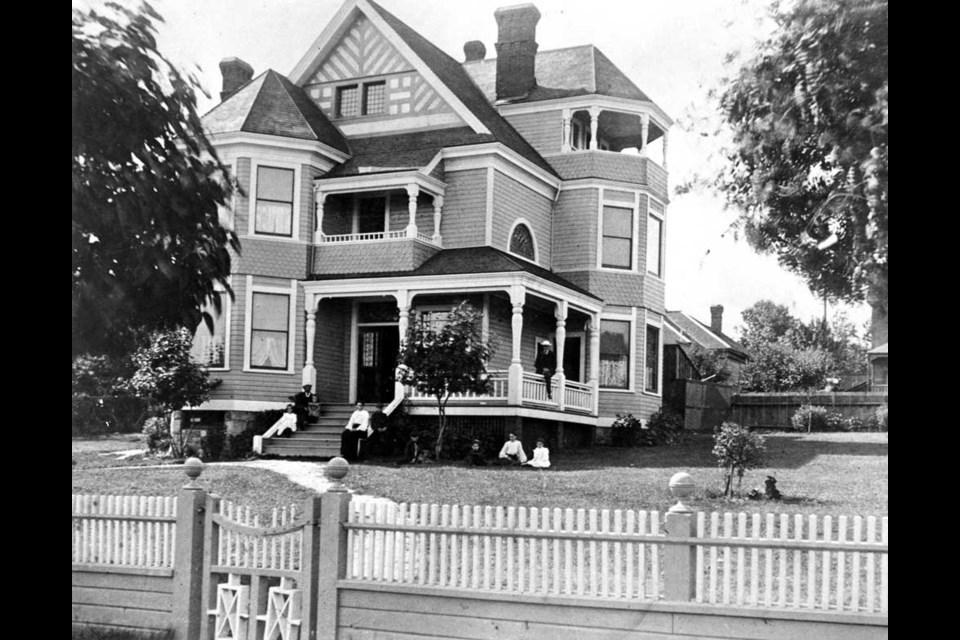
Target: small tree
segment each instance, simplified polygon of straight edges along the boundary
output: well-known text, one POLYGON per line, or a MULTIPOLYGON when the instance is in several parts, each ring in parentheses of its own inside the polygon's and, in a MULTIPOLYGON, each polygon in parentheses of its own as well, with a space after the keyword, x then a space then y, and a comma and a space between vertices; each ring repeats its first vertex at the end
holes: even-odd
POLYGON ((717 458, 718 464, 724 471, 725 482, 724 497, 732 497, 732 480, 735 472, 738 479, 737 494, 740 494, 743 476, 746 470, 756 468, 764 463, 765 445, 764 438, 735 423, 725 421, 714 436, 715 445, 712 452, 717 458))
POLYGON ((172 413, 184 407, 198 406, 208 399, 211 391, 220 384, 220 380, 211 381, 207 371, 192 360, 190 354, 193 338, 191 330, 181 329, 155 333, 148 345, 137 350, 132 357, 136 370, 127 384, 133 393, 147 402, 149 409, 155 417, 165 419, 164 434, 172 440, 171 454, 179 459, 184 456, 187 430, 182 427, 177 438, 173 439, 170 429, 169 419, 172 413))
POLYGON ((443 437, 447 423, 445 410, 451 394, 466 392, 485 393, 491 388, 486 366, 493 352, 482 336, 481 314, 465 301, 451 311, 444 325, 438 328, 429 320, 422 318, 410 326, 399 354, 399 378, 404 383, 413 385, 420 391, 436 398, 438 406, 438 429, 434 453, 439 459, 442 449, 443 437))

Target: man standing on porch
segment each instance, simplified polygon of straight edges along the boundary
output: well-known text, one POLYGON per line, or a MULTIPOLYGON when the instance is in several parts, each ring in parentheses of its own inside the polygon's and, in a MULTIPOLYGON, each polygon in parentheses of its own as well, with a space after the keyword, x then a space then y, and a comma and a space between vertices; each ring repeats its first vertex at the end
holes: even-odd
POLYGON ((552 389, 551 387, 552 377, 556 371, 557 363, 556 355, 553 351, 551 342, 548 340, 543 340, 541 344, 542 348, 539 353, 535 361, 535 369, 537 373, 543 375, 548 400, 552 398, 552 389))

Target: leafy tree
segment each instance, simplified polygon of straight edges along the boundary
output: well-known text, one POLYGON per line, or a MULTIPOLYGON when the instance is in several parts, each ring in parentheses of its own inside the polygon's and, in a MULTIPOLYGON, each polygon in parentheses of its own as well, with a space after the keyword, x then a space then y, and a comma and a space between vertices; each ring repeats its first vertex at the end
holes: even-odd
POLYGON ((195 89, 203 90, 192 75, 185 76, 157 51, 154 22, 162 22, 161 16, 146 2, 135 12, 110 2, 103 12, 73 10, 72 37, 73 145, 72 276, 73 354, 131 353, 138 331, 196 326, 203 317, 212 328, 212 319, 200 309, 210 298, 218 311, 221 300, 213 288, 217 282, 233 295, 226 280, 230 272, 230 250, 239 251, 237 235, 220 224, 218 211, 233 194, 226 169, 204 134, 196 108, 195 89))
POLYGON ((800 0, 788 4, 776 2, 771 6, 776 31, 734 75, 719 96, 721 117, 732 131, 734 145, 725 151, 726 166, 712 182, 739 211, 747 238, 757 250, 774 252, 782 265, 804 277, 813 292, 849 302, 867 301, 874 308, 874 323, 886 324, 888 264, 887 184, 888 180, 888 69, 887 2, 883 0, 800 0))
POLYGON ((133 370, 129 358, 112 358, 105 356, 81 356, 74 359, 72 365, 72 428, 74 435, 81 435, 114 432, 129 432, 139 430, 146 413, 146 405, 126 388, 124 383, 133 370))
POLYGON ((156 333, 148 346, 139 349, 131 356, 136 369, 126 386, 134 393, 146 401, 151 412, 158 418, 163 418, 162 437, 171 439, 173 445, 172 454, 176 457, 183 457, 188 432, 187 428, 181 428, 177 439, 173 440, 169 430, 169 419, 172 413, 185 407, 198 406, 208 399, 211 391, 220 384, 220 380, 211 381, 205 368, 195 363, 191 357, 193 333, 185 328, 156 333))
POLYGON ((740 342, 748 352, 765 345, 783 340, 792 342, 793 336, 801 324, 785 305, 780 305, 768 300, 759 300, 742 312, 743 324, 740 328, 740 342))
POLYGON ((751 358, 744 366, 740 374, 740 383, 742 391, 769 392, 794 391, 802 390, 806 391, 823 388, 829 375, 831 362, 828 354, 818 349, 800 349, 786 342, 776 342, 761 345, 751 350, 751 358))
POLYGON ((444 434, 447 425, 446 406, 452 394, 471 392, 480 394, 490 392, 490 381, 485 367, 492 354, 490 346, 482 339, 482 314, 464 301, 451 311, 442 327, 436 328, 427 320, 422 318, 410 326, 398 357, 400 378, 405 384, 412 384, 420 391, 435 397, 438 407, 438 429, 435 444, 435 453, 438 460, 441 454, 444 434))
POLYGON ((709 379, 714 382, 718 383, 722 383, 728 380, 732 374, 725 355, 716 350, 709 350, 695 344, 688 354, 691 361, 700 373, 702 379, 709 379))
POLYGON ((714 442, 713 455, 717 458, 718 466, 723 469, 725 482, 724 497, 732 497, 732 480, 735 473, 737 477, 737 495, 741 493, 742 478, 747 470, 757 468, 764 464, 765 442, 763 436, 753 433, 748 429, 731 422, 724 422, 714 436, 714 442))

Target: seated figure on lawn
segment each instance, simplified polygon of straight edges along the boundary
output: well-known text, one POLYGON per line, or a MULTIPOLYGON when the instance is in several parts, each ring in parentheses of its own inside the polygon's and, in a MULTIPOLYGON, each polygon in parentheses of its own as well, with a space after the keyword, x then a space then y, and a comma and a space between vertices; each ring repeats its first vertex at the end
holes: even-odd
POLYGON ((522 444, 516 437, 516 434, 510 433, 507 440, 499 453, 500 464, 508 464, 521 465, 527 461, 527 457, 523 449, 522 444))
POLYGON ((542 440, 538 440, 535 448, 533 451, 533 459, 526 463, 524 463, 530 466, 540 468, 546 468, 550 467, 549 450, 544 446, 544 442, 542 440))
POLYGON ((487 462, 484 458, 483 452, 480 446, 480 442, 478 439, 474 439, 470 449, 467 454, 467 461, 470 466, 487 466, 487 462))
POLYGON ((422 464, 426 459, 427 451, 419 442, 419 434, 415 432, 410 434, 408 442, 406 443, 402 457, 397 462, 398 465, 411 464, 422 464))

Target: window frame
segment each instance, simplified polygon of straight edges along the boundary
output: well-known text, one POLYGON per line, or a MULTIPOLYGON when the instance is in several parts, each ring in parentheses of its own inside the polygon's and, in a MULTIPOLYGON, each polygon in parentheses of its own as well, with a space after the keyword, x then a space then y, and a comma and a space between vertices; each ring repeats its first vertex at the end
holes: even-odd
POLYGON ((509 231, 507 237, 507 244, 506 249, 509 254, 534 263, 539 265, 539 257, 538 244, 532 224, 524 218, 517 218, 514 222, 509 231), (516 228, 521 225, 525 226, 530 235, 533 251, 533 259, 515 252, 511 250, 512 241, 516 228))
POLYGON ((243 372, 286 375, 295 373, 294 365, 296 336, 297 280, 290 280, 290 286, 253 284, 253 276, 247 276, 245 292, 244 351, 243 372), (284 295, 288 296, 287 363, 286 369, 265 368, 255 367, 251 365, 252 351, 252 332, 253 298, 255 293, 284 295))
POLYGON ((352 118, 361 116, 362 104, 363 84, 358 82, 336 86, 334 92, 334 113, 336 118, 352 118), (357 92, 356 107, 356 114, 344 115, 342 110, 343 100, 343 91, 354 88, 357 92))
POLYGON ((626 203, 609 202, 601 200, 600 207, 600 247, 599 264, 600 268, 621 272, 636 272, 636 208, 626 203), (610 238, 625 239, 621 236, 606 235, 605 230, 605 214, 607 209, 619 209, 630 213, 630 235, 629 239, 630 245, 628 254, 629 266, 618 266, 605 263, 605 239, 610 238))
POLYGON ((663 381, 663 319, 655 314, 651 314, 648 310, 644 310, 644 352, 643 356, 644 362, 644 379, 642 391, 644 394, 657 397, 662 397, 663 381), (657 361, 657 385, 655 390, 651 390, 647 389, 647 378, 646 363, 649 350, 649 345, 647 339, 646 328, 652 328, 658 330, 657 361))
POLYGON ((301 190, 302 169, 301 164, 295 162, 280 160, 276 160, 272 158, 250 158, 250 187, 247 211, 247 236, 282 242, 299 242, 301 234, 300 223, 301 190), (260 232, 256 231, 256 212, 259 167, 293 170, 293 195, 291 225, 291 235, 283 235, 260 232))
POLYGON ((387 111, 387 86, 386 79, 361 83, 361 102, 360 106, 361 116, 378 115, 385 115, 387 111), (381 110, 374 113, 370 113, 369 108, 369 88, 379 86, 383 86, 383 93, 380 106, 381 110))
POLYGON ((335 119, 350 119, 371 116, 381 116, 388 115, 388 105, 389 99, 387 77, 360 81, 355 80, 334 86, 333 97, 333 115, 335 119), (354 88, 357 93, 357 103, 355 112, 348 115, 343 114, 343 92, 354 88), (369 107, 369 88, 383 86, 383 96, 379 111, 371 113, 369 107))
POLYGON ((647 226, 645 236, 645 273, 656 277, 660 279, 664 279, 665 261, 664 251, 665 247, 665 205, 651 196, 648 196, 647 211, 647 226), (659 224, 660 234, 658 245, 658 269, 656 272, 649 270, 649 264, 650 260, 649 253, 650 218, 654 218, 658 220, 659 224), (661 211, 656 211, 652 205, 654 202, 660 207, 661 211))
MULTIPOLYGON (((602 334, 604 322, 624 322, 628 323, 629 329, 628 333, 629 337, 627 374, 628 378, 626 388, 601 386, 598 370, 598 390, 607 393, 635 393, 636 369, 636 328, 637 322, 635 307, 631 314, 602 313, 600 317, 599 330, 602 334)), ((602 354, 597 353, 598 363, 602 354)))

